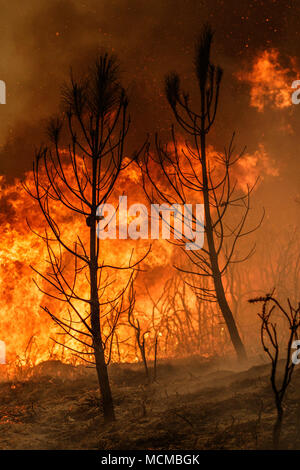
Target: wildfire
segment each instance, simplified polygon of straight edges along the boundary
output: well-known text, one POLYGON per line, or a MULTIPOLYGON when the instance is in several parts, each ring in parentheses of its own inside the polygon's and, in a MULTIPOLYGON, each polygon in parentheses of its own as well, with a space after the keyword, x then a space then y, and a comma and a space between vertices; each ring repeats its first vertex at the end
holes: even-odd
MULTIPOLYGON (((2 176, 1 181, 1 221, 0 240, 1 244, 0 255, 0 288, 2 293, 0 315, 0 340, 5 341, 7 353, 7 361, 13 363, 19 362, 23 363, 41 361, 58 354, 58 349, 49 337, 57 337, 57 331, 48 316, 41 310, 40 305, 50 305, 49 299, 33 284, 33 279, 45 290, 49 289, 30 268, 30 264, 43 274, 48 269, 46 248, 44 242, 35 235, 28 227, 27 220, 34 231, 42 233, 45 228, 45 224, 37 206, 24 190, 20 181, 16 180, 14 184, 7 184, 2 176)), ((102 243, 105 262, 119 266, 127 265, 133 249, 135 258, 141 257, 148 247, 149 241, 130 241, 105 240, 102 243)), ((53 210, 62 230, 62 235, 68 239, 73 239, 79 234, 83 241, 87 240, 87 228, 85 220, 77 216, 71 217, 66 214, 65 208, 53 203, 53 210)), ((148 256, 143 266, 146 271, 150 268, 155 271, 170 265, 173 249, 171 245, 157 240, 155 249, 148 256)), ((124 182, 133 202, 135 202, 137 173, 131 169, 124 178, 120 178, 120 186, 124 188, 124 182)), ((127 271, 117 271, 115 284, 125 284, 128 276, 127 271)), ((88 298, 89 288, 83 275, 79 287, 84 297, 88 298)), ((51 301, 51 305, 59 315, 65 315, 63 306, 59 302, 51 301)), ((131 348, 120 344, 122 359, 126 361, 131 348)), ((25 175, 26 185, 32 185, 31 173, 25 175)), ((72 360, 71 354, 64 350, 64 359, 72 360)), ((71 262, 65 254, 66 265, 71 262)), ((121 187, 118 192, 122 194, 121 187)))
MULTIPOLYGON (((71 362, 75 360, 71 352, 60 348, 48 338, 57 338, 58 331, 48 316, 41 310, 40 306, 49 305, 55 309, 55 314, 66 318, 65 306, 58 302, 51 300, 36 287, 32 280, 39 282, 42 289, 49 289, 31 269, 30 264, 45 274, 49 266, 46 261, 47 256, 45 244, 28 227, 27 220, 34 231, 41 233, 45 230, 45 224, 38 207, 24 190, 19 179, 9 185, 2 176, 0 182, 1 223, 0 228, 0 288, 2 293, 0 312, 0 340, 6 343, 8 363, 31 365, 51 357, 58 357, 71 362)), ((165 346, 160 351, 161 355, 175 355, 181 343, 194 336, 198 336, 195 321, 199 322, 199 315, 206 316, 212 307, 206 310, 199 306, 193 295, 185 293, 187 299, 185 305, 182 304, 183 295, 178 285, 173 293, 174 286, 166 288, 165 281, 171 277, 174 262, 178 263, 179 250, 165 240, 102 240, 101 244, 106 262, 115 265, 127 265, 133 248, 136 258, 141 258, 152 242, 152 250, 143 263, 143 272, 138 276, 136 288, 137 292, 136 311, 144 331, 151 330, 165 346), (156 303, 157 296, 166 294, 159 307, 156 303)), ((240 162, 235 175, 242 190, 255 179, 259 172, 275 176, 278 171, 271 167, 267 152, 261 147, 254 155, 246 154, 240 162)), ((139 169, 132 166, 121 176, 111 202, 116 203, 120 194, 127 192, 129 203, 148 203, 141 187, 139 169)), ((75 238, 79 233, 83 242, 88 240, 88 230, 85 219, 77 215, 71 217, 59 203, 53 203, 53 210, 60 225, 63 236, 69 239, 75 238)), ((124 318, 117 329, 118 343, 112 360, 135 361, 137 354, 134 344, 134 336, 124 318)), ((88 297, 89 287, 84 275, 78 282, 82 297, 88 297)), ((125 284, 129 274, 125 271, 118 271, 115 277, 117 285, 125 284)), ((216 153, 211 146, 208 151, 211 164, 216 157, 216 153)), ((71 340, 60 335, 58 341, 74 346, 71 340)), ((26 185, 32 185, 32 176, 29 172, 25 177, 26 185)), ((212 329, 214 320, 219 325, 219 317, 213 314, 212 329)), ((72 262, 65 253, 65 265, 72 262)), ((148 335, 145 339, 149 342, 154 339, 148 335)))
POLYGON ((258 177, 262 179, 266 176, 272 176, 274 177, 279 176, 279 171, 275 164, 270 157, 261 143, 258 148, 253 154, 245 153, 238 163, 236 171, 236 175, 239 185, 242 190, 247 191, 247 187, 252 187, 255 183, 258 177))
POLYGON ((261 112, 268 106, 279 109, 287 108, 292 105, 291 98, 291 85, 293 78, 298 72, 294 58, 289 59, 290 64, 289 67, 283 67, 280 62, 279 51, 275 49, 262 51, 253 62, 251 70, 240 71, 237 75, 238 80, 248 83, 250 86, 250 105, 256 108, 261 112))

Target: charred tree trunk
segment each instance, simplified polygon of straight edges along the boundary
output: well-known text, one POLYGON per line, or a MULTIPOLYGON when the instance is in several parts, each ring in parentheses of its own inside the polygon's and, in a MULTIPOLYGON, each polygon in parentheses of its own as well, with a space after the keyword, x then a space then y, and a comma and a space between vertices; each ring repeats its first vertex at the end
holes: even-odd
POLYGON ((98 261, 96 239, 96 222, 97 200, 97 173, 98 169, 97 160, 97 156, 93 156, 93 163, 92 196, 91 225, 90 228, 90 297, 91 325, 93 340, 93 347, 97 374, 102 400, 104 419, 106 423, 115 420, 113 401, 108 374, 107 365, 105 359, 104 350, 102 341, 100 319, 101 314, 100 309, 98 293, 98 261))
POLYGON ((146 379, 149 380, 149 373, 147 361, 145 349, 143 348, 142 347, 141 352, 142 358, 144 366, 145 371, 146 379))
MULTIPOLYGON (((292 356, 293 342, 299 338, 298 331, 300 327, 299 315, 300 313, 300 301, 294 308, 287 298, 288 308, 286 310, 272 294, 268 294, 264 297, 260 297, 248 300, 251 303, 261 302, 263 304, 262 309, 262 313, 258 314, 261 320, 261 342, 264 350, 271 360, 271 373, 270 380, 274 396, 277 413, 277 417, 273 429, 273 448, 277 450, 280 444, 280 440, 283 418, 283 401, 289 385, 291 381, 295 365, 292 356), (281 380, 278 376, 278 367, 280 356, 280 343, 276 323, 272 322, 271 316, 276 307, 287 322, 289 334, 285 356, 285 362, 283 374, 281 380)), ((283 325, 281 325, 281 332, 283 329, 283 325)))
POLYGON ((245 348, 239 334, 233 315, 226 298, 218 261, 218 257, 215 246, 213 225, 210 210, 209 189, 206 154, 205 123, 205 116, 206 112, 205 107, 205 88, 201 89, 202 101, 202 118, 201 127, 202 131, 200 136, 201 148, 201 164, 202 168, 203 190, 204 207, 205 217, 205 231, 209 250, 209 256, 211 265, 212 275, 217 300, 224 319, 233 345, 237 355, 238 359, 243 362, 247 359, 245 348))
MULTIPOLYGON (((210 60, 210 55, 213 33, 210 25, 205 25, 196 44, 195 71, 200 93, 200 110, 193 111, 190 96, 186 91, 182 90, 179 75, 173 72, 167 75, 165 82, 165 94, 179 127, 192 140, 186 139, 184 149, 178 144, 174 127, 172 125, 172 146, 164 145, 156 137, 156 148, 159 162, 168 192, 163 185, 156 183, 149 161, 156 165, 156 161, 148 151, 146 156, 142 175, 146 174, 154 191, 150 193, 144 177, 144 189, 151 202, 162 201, 171 205, 175 203, 188 204, 187 197, 193 195, 194 199, 204 201, 204 223, 192 216, 192 224, 202 226, 201 230, 205 235, 207 246, 196 248, 187 253, 188 260, 192 263, 192 267, 176 266, 178 270, 192 276, 195 280, 192 284, 197 295, 201 301, 216 302, 223 317, 231 340, 239 360, 245 362, 246 352, 237 327, 235 319, 226 297, 222 278, 231 262, 237 262, 236 244, 242 236, 247 235, 257 229, 261 222, 251 230, 244 228, 250 207, 250 194, 253 188, 248 188, 246 194, 235 193, 235 184, 232 184, 230 168, 242 157, 243 151, 237 158, 233 157, 233 136, 229 146, 219 158, 214 158, 213 162, 221 169, 222 176, 218 176, 210 167, 207 158, 206 138, 215 122, 218 106, 222 69, 213 65, 210 60), (243 208, 240 220, 233 229, 229 229, 224 218, 230 216, 229 211, 234 211, 238 200, 243 208), (208 278, 211 283, 205 283, 208 278)), ((187 236, 184 241, 175 241, 181 249, 192 238, 187 236)), ((250 251, 241 261, 248 259, 253 252, 254 246, 250 251)))
POLYGON ((276 421, 274 425, 273 432, 273 446, 274 450, 278 450, 279 448, 280 437, 281 433, 283 416, 283 409, 281 403, 277 403, 277 417, 276 421))
POLYGON ((99 385, 101 393, 103 412, 105 422, 110 422, 115 420, 113 401, 105 358, 100 327, 100 310, 98 298, 97 283, 97 269, 95 266, 91 266, 90 270, 91 278, 91 326, 93 338, 93 346, 96 368, 99 385))
POLYGON ((153 382, 155 382, 157 377, 157 357, 158 343, 158 339, 157 334, 155 338, 154 352, 154 356, 153 373, 153 382))

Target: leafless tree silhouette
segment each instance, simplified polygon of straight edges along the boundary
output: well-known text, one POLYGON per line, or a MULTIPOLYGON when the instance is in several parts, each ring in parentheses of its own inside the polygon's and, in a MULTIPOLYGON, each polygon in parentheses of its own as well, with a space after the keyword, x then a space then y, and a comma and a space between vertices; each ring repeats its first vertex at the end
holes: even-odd
POLYGON ((131 282, 129 293, 129 303, 130 307, 128 310, 128 321, 129 325, 133 328, 135 332, 135 336, 136 344, 139 350, 144 367, 147 382, 149 380, 149 371, 147 358, 146 345, 146 336, 149 331, 142 331, 140 323, 139 318, 134 315, 134 310, 136 299, 136 294, 133 282, 131 282))
POLYGON ((248 187, 246 193, 238 190, 237 181, 233 181, 232 168, 243 157, 243 152, 234 157, 234 134, 227 150, 213 158, 209 156, 207 137, 215 121, 217 113, 222 75, 222 68, 213 66, 210 56, 213 33, 210 26, 205 25, 196 45, 195 64, 195 71, 200 94, 200 108, 197 112, 192 109, 189 95, 181 90, 180 78, 175 72, 166 77, 165 90, 167 99, 181 131, 187 136, 182 144, 182 136, 178 140, 173 125, 171 144, 164 146, 156 135, 156 155, 152 155, 150 147, 146 152, 144 160, 140 160, 145 192, 152 203, 183 204, 204 203, 205 222, 199 220, 195 214, 189 213, 190 223, 196 231, 206 233, 206 243, 202 250, 187 251, 183 245, 190 240, 189 236, 176 241, 175 215, 170 227, 174 235, 174 242, 179 244, 194 267, 193 269, 176 266, 183 272, 192 274, 194 280, 191 285, 201 300, 218 303, 228 329, 231 340, 238 356, 243 361, 247 356, 231 309, 226 296, 222 278, 230 264, 245 260, 254 252, 254 246, 241 258, 237 259, 236 248, 241 238, 255 230, 261 222, 251 229, 246 227, 246 222, 250 209, 250 195, 254 186, 248 187), (200 282, 204 277, 210 282, 200 282))
POLYGON ((101 250, 99 237, 97 237, 97 223, 102 217, 96 214, 98 206, 107 202, 113 191, 118 177, 133 161, 124 159, 124 143, 129 129, 128 102, 125 91, 119 82, 118 63, 114 57, 103 53, 95 62, 83 80, 75 80, 71 72, 70 83, 63 88, 64 119, 52 119, 48 129, 51 143, 37 152, 33 167, 34 189, 26 188, 30 195, 37 201, 47 225, 44 234, 39 235, 45 242, 48 255, 48 271, 44 273, 33 268, 47 284, 49 288, 38 286, 47 296, 66 303, 67 319, 55 314, 48 306, 42 307, 71 339, 80 343, 80 350, 71 343, 63 345, 87 361, 95 363, 102 398, 104 417, 107 422, 115 419, 113 402, 107 367, 111 357, 113 342, 120 316, 127 313, 129 306, 125 304, 125 292, 130 284, 132 275, 139 261, 134 262, 132 257, 128 260, 121 260, 120 266, 110 265, 105 262, 105 248, 101 250), (83 221, 81 226, 85 236, 74 229, 74 238, 63 230, 63 225, 57 222, 57 206, 62 208, 66 217, 76 217, 83 221), (122 288, 113 286, 117 270, 128 270, 128 280, 122 288), (84 297, 83 284, 89 294, 84 297))
POLYGON ((273 430, 273 445, 275 449, 279 449, 280 438, 282 426, 283 414, 283 401, 289 384, 290 384, 295 364, 291 360, 293 341, 298 338, 298 332, 300 324, 300 302, 296 308, 292 306, 289 299, 287 298, 288 308, 284 308, 271 293, 263 297, 254 298, 249 300, 250 303, 262 302, 262 312, 259 316, 261 320, 261 341, 264 350, 270 358, 271 364, 271 375, 270 379, 274 395, 277 413, 277 418, 273 430), (282 317, 287 321, 288 331, 287 345, 286 349, 283 374, 281 380, 278 379, 278 374, 280 355, 280 341, 278 337, 277 324, 271 321, 271 316, 277 307, 282 317))

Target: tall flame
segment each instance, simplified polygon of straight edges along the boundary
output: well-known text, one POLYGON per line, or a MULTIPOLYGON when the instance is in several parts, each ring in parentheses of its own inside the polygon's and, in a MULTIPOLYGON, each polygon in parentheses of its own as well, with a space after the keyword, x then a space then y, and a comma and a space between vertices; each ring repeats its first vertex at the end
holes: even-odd
MULTIPOLYGON (((57 331, 50 319, 41 309, 40 305, 50 305, 49 298, 36 287, 32 279, 39 281, 38 276, 31 270, 30 264, 45 274, 48 268, 45 244, 28 227, 27 220, 35 231, 42 232, 45 228, 45 223, 36 204, 23 189, 20 180, 8 184, 1 176, 0 185, 1 222, 0 227, 0 287, 2 294, 0 302, 0 340, 6 343, 8 362, 14 364, 18 362, 34 363, 59 354, 66 360, 73 361, 74 357, 68 351, 59 349, 49 338, 57 336, 57 331)), ((173 283, 166 289, 165 280, 173 277, 171 271, 174 260, 178 261, 178 249, 164 240, 151 241, 147 240, 104 240, 103 245, 106 262, 117 265, 126 265, 134 247, 136 258, 142 257, 152 242, 152 251, 143 263, 143 271, 137 281, 137 298, 136 311, 144 331, 152 330, 162 344, 160 355, 171 355, 177 353, 180 341, 185 341, 193 335, 197 338, 197 328, 200 328, 200 315, 212 315, 211 328, 223 335, 224 329, 220 322, 220 318, 212 306, 206 307, 200 306, 192 292, 182 294, 183 286, 177 286, 175 292, 173 283), (162 301, 156 303, 159 296, 162 301)), ((273 168, 265 149, 261 148, 253 155, 246 154, 235 171, 239 187, 243 190, 256 179, 259 173, 277 175, 277 170, 273 168)), ((139 169, 131 165, 120 178, 114 195, 111 202, 116 203, 119 196, 126 190, 129 204, 137 202, 146 204, 146 199, 141 187, 139 169)), ((132 361, 138 357, 133 333, 123 319, 117 331, 119 340, 118 347, 114 352, 113 360, 132 361)), ((54 209, 64 235, 68 237, 78 234, 87 242, 88 230, 84 219, 79 216, 67 216, 63 207, 56 204, 54 209)), ((89 285, 83 276, 80 282, 81 295, 88 297, 89 285)), ((51 301, 51 305, 57 315, 65 315, 64 308, 59 302, 51 301)), ((118 283, 125 284, 129 274, 122 270, 117 275, 118 283)), ((208 151, 210 162, 214 161, 216 153, 211 146, 208 151)), ((29 172, 25 177, 26 184, 32 186, 32 176, 29 172)), ((208 332, 205 339, 197 348, 203 347, 209 336, 208 332)), ((47 290, 47 285, 42 282, 41 287, 47 290)))

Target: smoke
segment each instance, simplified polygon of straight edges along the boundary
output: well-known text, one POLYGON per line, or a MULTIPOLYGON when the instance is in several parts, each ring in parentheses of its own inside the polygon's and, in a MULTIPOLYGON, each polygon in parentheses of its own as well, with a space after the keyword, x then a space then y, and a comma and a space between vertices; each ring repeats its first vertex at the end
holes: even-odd
POLYGON ((220 118, 215 133, 216 143, 223 146, 230 132, 239 128, 244 143, 253 142, 253 152, 258 138, 252 130, 254 120, 250 114, 247 124, 242 120, 243 108, 247 103, 244 88, 239 94, 232 74, 241 67, 241 59, 250 61, 259 49, 274 47, 285 49, 288 43, 291 55, 297 55, 298 44, 286 37, 285 21, 295 21, 292 11, 286 9, 283 2, 274 6, 274 2, 268 1, 262 6, 250 3, 247 7, 237 6, 235 2, 180 0, 151 1, 129 0, 109 1, 89 0, 83 4, 70 0, 31 0, 16 7, 16 1, 6 2, 2 7, 2 17, 6 26, 2 29, 0 76, 7 84, 7 105, 1 107, 0 136, 2 147, 0 155, 0 173, 10 176, 21 175, 30 168, 34 149, 45 139, 44 128, 46 119, 58 110, 61 85, 67 79, 71 64, 74 70, 84 72, 97 52, 106 49, 119 57, 124 82, 128 87, 131 100, 132 130, 130 135, 131 141, 138 143, 143 140, 147 132, 152 133, 159 130, 161 134, 166 135, 171 123, 169 110, 163 95, 163 78, 168 71, 175 69, 180 73, 192 96, 196 95, 197 89, 190 77, 193 72, 193 49, 196 36, 205 20, 211 21, 215 31, 214 58, 225 70, 221 113, 227 124, 225 128, 220 118))

